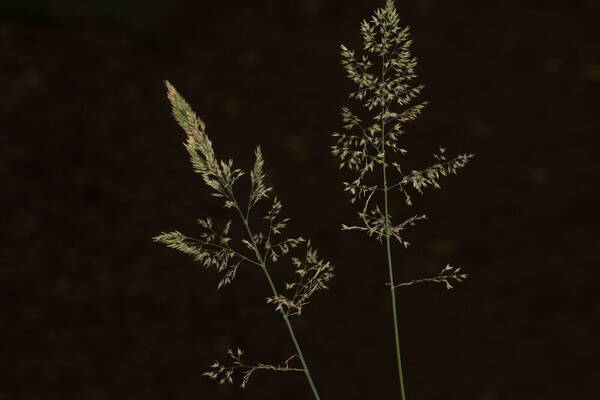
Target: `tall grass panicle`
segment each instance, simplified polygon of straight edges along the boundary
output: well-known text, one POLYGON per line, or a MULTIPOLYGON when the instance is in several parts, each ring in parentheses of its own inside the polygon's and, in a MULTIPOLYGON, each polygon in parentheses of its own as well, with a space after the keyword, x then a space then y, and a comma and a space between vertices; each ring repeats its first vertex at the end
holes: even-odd
POLYGON ((423 193, 426 188, 440 188, 438 181, 441 177, 453 174, 466 165, 473 155, 462 154, 449 158, 442 147, 433 155, 434 163, 429 167, 419 170, 406 168, 400 161, 407 150, 401 146, 400 137, 404 132, 405 125, 419 117, 426 103, 416 101, 423 87, 415 82, 417 61, 410 51, 411 45, 409 27, 402 27, 393 0, 387 0, 385 7, 376 10, 370 20, 362 21, 361 28, 364 45, 362 55, 341 45, 342 64, 348 76, 358 87, 349 97, 363 104, 363 111, 359 114, 345 106, 341 110, 345 133, 334 132, 336 142, 331 151, 339 160, 339 166, 350 170, 356 174, 349 182, 344 182, 344 190, 350 194, 352 203, 361 203, 358 225, 342 225, 342 229, 362 231, 385 245, 385 253, 388 269, 396 354, 401 396, 405 400, 405 389, 400 350, 398 322, 395 290, 399 287, 425 282, 442 283, 448 289, 452 288, 454 282, 459 282, 468 277, 457 267, 446 265, 437 276, 400 283, 395 282, 392 258, 391 241, 396 241, 405 248, 410 244, 402 237, 407 228, 426 218, 423 214, 412 215, 401 222, 393 222, 389 202, 396 202, 395 196, 400 195, 408 207, 412 205, 411 192, 423 193))
POLYGON ((165 244, 169 247, 190 255, 206 267, 213 267, 223 275, 216 290, 231 283, 239 267, 245 265, 258 267, 265 275, 272 294, 266 299, 283 318, 296 352, 281 365, 262 364, 249 365, 242 361, 243 350, 228 350, 229 363, 215 361, 204 375, 221 383, 233 383, 235 372, 241 373, 241 388, 245 387, 251 375, 258 370, 287 371, 299 371, 304 373, 315 398, 319 400, 319 395, 291 324, 290 317, 300 315, 314 293, 325 288, 333 276, 333 268, 331 264, 320 259, 310 242, 302 237, 281 238, 289 219, 280 217, 282 204, 273 194, 273 188, 265 184, 264 161, 260 147, 256 147, 254 164, 249 173, 249 194, 244 204, 238 200, 239 192, 233 188, 246 172, 233 167, 233 160, 219 160, 216 156, 204 124, 170 83, 166 82, 168 96, 174 117, 187 136, 185 147, 190 156, 194 171, 199 174, 214 196, 223 200, 223 207, 231 209, 245 234, 245 238, 236 240, 230 236, 231 219, 221 228, 215 227, 210 217, 197 220, 201 230, 198 238, 189 237, 177 231, 159 234, 154 240, 165 244), (283 291, 274 283, 267 266, 288 257, 294 269, 296 281, 284 284, 283 291), (257 203, 268 200, 271 204, 266 214, 258 217, 254 216, 257 203), (258 230, 254 223, 262 218, 264 230, 258 230), (289 363, 298 358, 301 368, 291 367, 289 363), (304 254, 292 257, 302 246, 304 254))

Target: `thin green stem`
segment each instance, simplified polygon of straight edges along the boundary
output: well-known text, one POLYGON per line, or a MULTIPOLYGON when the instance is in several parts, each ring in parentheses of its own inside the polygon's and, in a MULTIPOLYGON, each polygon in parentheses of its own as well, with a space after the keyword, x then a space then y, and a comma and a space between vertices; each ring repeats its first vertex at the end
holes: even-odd
MULTIPOLYGON (((388 265, 390 284, 390 292, 392 304, 392 312, 393 316, 394 332, 398 370, 401 392, 401 396, 402 400, 406 399, 405 393, 403 373, 400 348, 399 333, 397 311, 395 288, 391 254, 390 237, 389 232, 386 236, 386 250, 388 265)), ((387 189, 385 192, 385 211, 386 219, 388 214, 387 207, 387 189)))
MULTIPOLYGON (((394 284, 394 278, 391 253, 390 234, 391 231, 388 207, 388 192, 386 164, 385 142, 385 122, 382 115, 381 122, 382 150, 383 156, 382 163, 384 194, 384 205, 386 248, 386 254, 388 266, 390 285, 390 293, 391 297, 394 331, 396 355, 401 393, 401 399, 406 400, 400 348, 398 321, 397 313, 396 296, 394 284)), ((382 65, 382 83, 385 83, 385 56, 382 56, 383 60, 382 65)), ((386 111, 385 103, 383 101, 382 106, 382 114, 386 111)))
MULTIPOLYGON (((261 254, 248 223, 248 219, 246 218, 235 200, 232 192, 230 192, 236 208, 243 222, 258 261, 268 281, 274 297, 278 297, 279 295, 266 266, 266 260, 261 254)), ((285 322, 303 368, 303 370, 308 381, 310 387, 314 395, 315 399, 320 400, 320 397, 313 380, 297 339, 292 326, 286 313, 282 311, 281 314, 285 322)))

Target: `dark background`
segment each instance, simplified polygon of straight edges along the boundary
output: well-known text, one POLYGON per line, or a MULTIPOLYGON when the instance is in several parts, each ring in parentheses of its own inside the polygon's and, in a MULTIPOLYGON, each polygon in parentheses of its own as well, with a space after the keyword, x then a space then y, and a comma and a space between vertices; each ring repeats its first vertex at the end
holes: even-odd
MULTIPOLYGON (((218 385, 199 375, 229 347, 244 347, 248 361, 280 362, 294 352, 282 320, 263 302, 269 288, 259 271, 245 267, 233 284, 216 293, 217 277, 185 256, 150 241, 157 232, 178 229, 192 235, 200 231, 193 220, 210 215, 221 224, 228 216, 189 167, 181 131, 171 118, 162 80, 171 80, 205 121, 219 156, 247 169, 255 145, 262 144, 269 178, 293 221, 291 232, 310 236, 323 257, 332 259, 338 269, 330 291, 318 293, 295 326, 323 399, 399 399, 383 247, 359 233, 338 231, 339 224, 354 222, 354 210, 340 183, 346 176, 329 153, 330 132, 341 128, 339 109, 352 87, 339 64, 339 43, 360 47, 359 22, 384 1, 299 0, 295 1, 37 1, 5 0, 0 3, 0 107, 2 131, 0 147, 3 222, 0 327, 0 399, 310 399, 310 392, 302 374, 257 372, 245 391, 231 385, 218 385)), ((472 275, 453 292, 434 284, 400 290, 398 309, 409 399, 503 400, 596 398, 599 394, 598 211, 597 137, 600 78, 599 1, 398 1, 403 22, 411 25, 421 81, 427 86, 422 97, 431 104, 402 138, 411 155, 409 168, 425 167, 439 144, 451 153, 474 152, 478 157, 456 177, 442 180, 443 191, 430 190, 408 210, 397 197, 392 212, 399 217, 425 211, 431 219, 407 232, 410 250, 395 249, 396 270, 402 280, 435 274, 449 261, 472 275)))

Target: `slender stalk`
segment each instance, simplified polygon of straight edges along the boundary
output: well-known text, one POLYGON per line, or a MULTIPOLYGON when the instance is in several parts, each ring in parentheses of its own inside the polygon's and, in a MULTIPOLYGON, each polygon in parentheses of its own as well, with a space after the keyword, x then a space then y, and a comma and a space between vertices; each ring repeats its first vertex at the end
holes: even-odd
MULTIPOLYGON (((395 341, 398 370, 401 392, 401 396, 402 400, 406 399, 405 393, 401 355, 399 337, 398 319, 397 314, 396 295, 395 291, 393 269, 392 265, 391 250, 389 231, 386 237, 386 252, 388 265, 390 284, 390 292, 392 304, 392 309, 395 341)), ((384 191, 384 195, 385 213, 387 229, 389 229, 388 214, 388 201, 387 187, 384 191)), ((384 178, 385 176, 385 169, 384 171, 384 178)))
MULTIPOLYGON (((280 296, 273 282, 269 272, 266 266, 266 260, 261 254, 249 226, 248 221, 239 207, 232 192, 230 192, 236 208, 244 224, 247 233, 252 244, 253 249, 263 271, 268 281, 273 294, 276 297, 280 296)), ((305 360, 292 326, 286 313, 282 311, 281 314, 286 324, 288 331, 296 349, 299 358, 310 387, 314 395, 315 399, 320 400, 319 394, 314 383, 307 364, 305 360)))
MULTIPOLYGON (((388 207, 388 192, 386 164, 385 154, 385 120, 383 117, 386 108, 384 103, 382 103, 381 131, 383 160, 382 166, 383 176, 384 200, 384 210, 386 238, 386 255, 388 266, 390 285, 390 291, 392 306, 393 321, 395 342, 396 355, 399 378, 401 393, 401 399, 406 400, 400 348, 399 333, 397 311, 395 287, 391 253, 390 232, 391 231, 388 207)), ((382 63, 381 77, 383 85, 385 82, 385 56, 382 56, 382 63)))

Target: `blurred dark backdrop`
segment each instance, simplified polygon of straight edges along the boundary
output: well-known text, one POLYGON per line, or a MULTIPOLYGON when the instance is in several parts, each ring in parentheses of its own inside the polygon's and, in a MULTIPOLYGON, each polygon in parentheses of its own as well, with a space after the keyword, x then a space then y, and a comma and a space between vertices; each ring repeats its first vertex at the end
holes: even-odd
MULTIPOLYGON (((219 155, 247 167, 254 145, 263 145, 268 175, 293 220, 292 232, 310 236, 322 255, 333 260, 338 272, 330 291, 320 293, 295 325, 324 400, 398 398, 383 247, 357 233, 337 230, 356 218, 340 183, 345 176, 329 152, 330 132, 340 128, 339 108, 352 88, 339 63, 338 44, 359 47, 359 22, 385 1, 300 0, 296 1, 148 1, 3 0, 0 9, 0 141, 3 219, 0 327, 0 399, 311 399, 303 375, 256 373, 245 392, 234 386, 216 385, 199 375, 231 346, 246 348, 248 359, 276 363, 294 352, 282 321, 263 301, 268 292, 264 278, 250 267, 241 271, 234 284, 216 293, 217 277, 188 258, 151 241, 153 235, 172 228, 196 234, 195 218, 211 216, 221 222, 228 216, 191 170, 182 143, 183 135, 171 118, 162 81, 169 78, 205 120, 219 155)), ((425 98, 432 104, 403 138, 414 159, 413 168, 422 167, 439 144, 451 153, 472 152, 479 156, 459 176, 442 180, 442 191, 428 191, 412 210, 396 206, 395 215, 424 210, 431 218, 406 235, 414 247, 394 253, 401 280, 435 273, 448 262, 462 266, 472 277, 453 292, 429 285, 400 290, 401 339, 410 399, 502 400, 596 398, 600 381, 597 206, 600 63, 599 1, 455 1, 409 0, 396 2, 404 23, 411 25, 425 98)))

